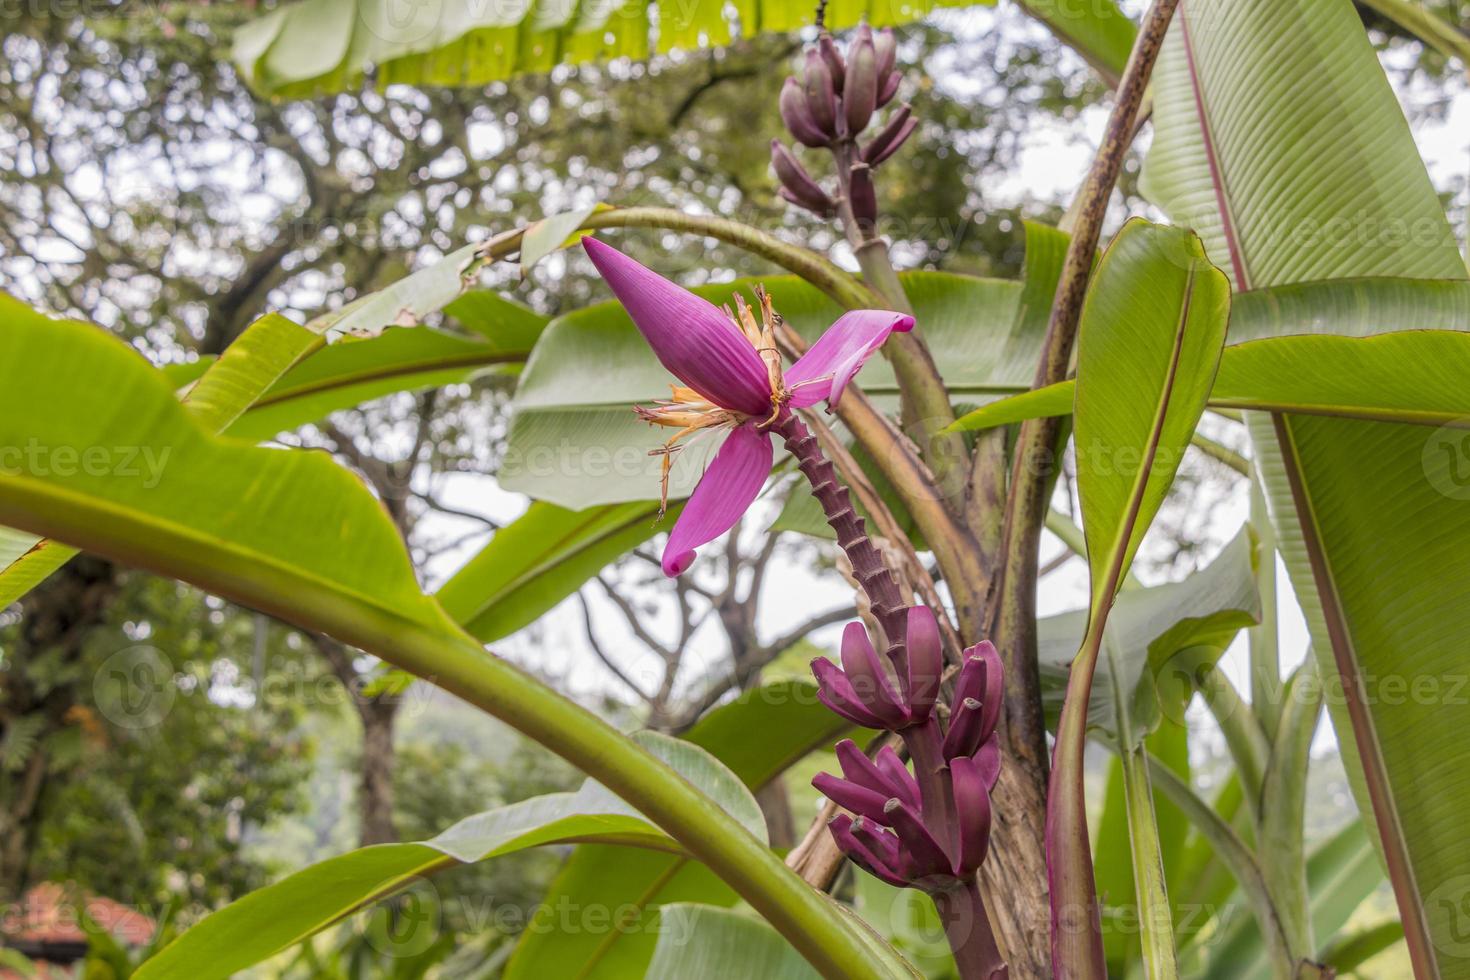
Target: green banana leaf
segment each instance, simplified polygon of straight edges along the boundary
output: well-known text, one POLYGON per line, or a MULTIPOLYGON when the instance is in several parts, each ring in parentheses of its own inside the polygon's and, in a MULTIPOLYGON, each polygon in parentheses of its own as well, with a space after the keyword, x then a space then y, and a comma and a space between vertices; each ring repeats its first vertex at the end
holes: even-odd
MULTIPOLYGON (((653 54, 722 44, 757 33, 794 31, 811 23, 812 7, 788 0, 740 0, 732 7, 715 0, 633 0, 589 6, 572 3, 481 5, 461 0, 399 8, 387 0, 298 0, 269 11, 236 30, 231 57, 250 85, 262 94, 291 98, 356 89, 370 71, 378 84, 477 87, 525 73, 545 73, 560 64, 578 64, 622 57, 645 59, 653 54)), ((832 3, 825 23, 832 29, 855 26, 864 19, 878 27, 915 21, 937 8, 973 6, 986 0, 918 0, 904 4, 832 3)))
MULTIPOLYGON (((665 439, 636 417, 631 407, 667 397, 671 380, 618 303, 601 303, 557 318, 546 329, 522 375, 516 395, 508 449, 499 475, 503 487, 574 510, 597 505, 657 499, 662 461, 647 454, 665 439)), ((1028 384, 1034 366, 1021 355, 1040 348, 1035 322, 1017 317, 1022 291, 1021 283, 932 272, 911 272, 901 279, 956 401, 1028 384)), ((843 312, 834 303, 795 276, 779 275, 693 289, 716 303, 729 303, 731 294, 764 282, 788 323, 810 343, 843 312)), ((689 494, 718 440, 711 439, 676 454, 670 484, 671 497, 689 494)), ((884 406, 896 406, 896 388, 891 367, 876 357, 860 373, 858 382, 884 406)))
MULTIPOLYGON (((1211 407, 1411 423, 1420 425, 1465 427, 1470 413, 1470 392, 1462 381, 1470 371, 1470 335, 1462 332, 1415 330, 1362 338, 1327 336, 1290 336, 1253 341, 1227 348, 1208 401, 1211 407)), ((956 421, 954 428, 962 431, 1010 424, 1030 418, 1070 414, 1076 383, 1064 381, 987 404, 956 421)), ((1461 323, 1470 327, 1469 312, 1461 323)))
MULTIPOLYGON (((661 910, 658 941, 645 980, 743 980, 758 977, 762 980, 817 980, 819 976, 778 933, 763 921, 744 912, 700 904, 683 903, 666 905, 661 910)), ((860 933, 873 960, 892 975, 923 980, 923 975, 870 931, 860 933)))
MULTIPOLYGON (((635 502, 570 511, 538 500, 520 518, 493 533, 491 540, 440 588, 435 595, 450 615, 474 636, 489 644, 531 623, 573 593, 602 568, 659 532, 657 504, 635 502)), ((664 519, 666 528, 677 518, 681 505, 675 503, 664 519)))
MULTIPOLYGON (((1470 877, 1470 840, 1463 834, 1464 750, 1453 733, 1470 724, 1470 704, 1445 695, 1444 684, 1461 673, 1463 639, 1470 627, 1470 511, 1458 497, 1456 435, 1424 427, 1300 416, 1251 423, 1282 553, 1308 619, 1322 671, 1336 690, 1359 692, 1366 678, 1430 679, 1442 692, 1433 698, 1332 698, 1332 714, 1359 807, 1374 820, 1419 977, 1470 977, 1470 958, 1442 953, 1457 949, 1456 888, 1470 877)), ((1465 266, 1396 100, 1351 4, 1340 0, 1190 0, 1173 26, 1155 74, 1155 137, 1144 171, 1143 188, 1174 219, 1197 228, 1238 289, 1261 289, 1310 280, 1359 277, 1465 279, 1465 266)))
MULTIPOLYGON (((677 852, 679 846, 630 807, 590 779, 577 791, 536 797, 465 818, 429 841, 367 846, 313 865, 231 903, 184 933, 134 975, 139 980, 209 980, 226 977, 257 964, 356 911, 412 885, 424 877, 456 865, 480 862, 531 847, 572 841, 603 840, 634 847, 677 852)), ((717 759, 692 744, 645 731, 633 736, 734 814, 749 831, 764 840, 765 824, 754 798, 717 759)))
MULTIPOLYGON (((644 975, 653 954, 660 908, 666 903, 690 901, 727 906, 735 904, 736 895, 696 863, 666 855, 596 844, 580 845, 550 887, 544 903, 554 906, 564 904, 621 909, 628 927, 609 935, 596 935, 584 930, 529 932, 522 936, 506 970, 506 980, 530 980, 550 976, 619 977, 644 975)), ((684 737, 718 757, 747 786, 757 791, 807 754, 830 746, 851 727, 818 703, 813 682, 803 680, 774 682, 752 690, 706 714, 684 737)))
MULTIPOLYGON (((1071 668, 1060 716, 1047 807, 1048 872, 1053 910, 1096 908, 1096 891, 1086 815, 1084 756, 1092 692, 1107 691, 1118 705, 1113 720, 1122 751, 1131 846, 1139 906, 1143 957, 1149 975, 1165 980, 1177 974, 1159 841, 1145 757, 1138 746, 1147 728, 1132 712, 1132 690, 1119 675, 1127 650, 1111 641, 1105 627, 1136 552, 1168 492, 1204 407, 1221 356, 1229 314, 1228 281, 1205 258, 1202 243, 1189 231, 1134 219, 1124 226, 1099 260, 1082 310, 1077 343, 1076 448, 1078 489, 1091 583, 1087 625, 1071 668), (1094 684, 1099 662, 1110 663, 1109 683, 1094 684)), ((1053 928, 1053 967, 1064 975, 1093 975, 1105 970, 1105 953, 1096 911, 1085 928, 1053 928)))
MULTIPOLYGON (((181 392, 184 404, 207 428, 256 442, 382 395, 463 381, 494 364, 523 364, 547 320, 526 308, 486 290, 461 294, 463 269, 474 253, 469 246, 431 266, 334 313, 317 318, 305 329, 273 313, 254 322, 223 355, 165 367, 162 374, 181 392), (440 306, 480 340, 429 329, 384 329, 395 321, 424 315, 440 306), (322 339, 367 338, 321 347, 322 339)), ((77 553, 72 548, 0 528, 0 608, 18 600, 77 553)))
MULTIPOLYGON (((273 313, 251 323, 226 355, 208 364, 182 397, 185 408, 205 429, 216 433, 229 426, 273 383, 323 343, 321 335, 273 313)), ((0 609, 18 600, 73 557, 78 550, 58 542, 0 527, 0 609)), ((14 319, 34 321, 38 314, 8 296, 0 295, 0 323, 14 319)), ((85 449, 96 458, 111 457, 116 448, 92 446, 85 449)), ((82 447, 69 447, 76 460, 73 466, 87 469, 82 447)), ((161 452, 156 460, 157 478, 161 479, 166 461, 161 452)), ((143 448, 134 446, 133 453, 147 461, 143 448)), ((145 484, 148 480, 139 467, 139 475, 145 484)), ((118 460, 108 464, 122 466, 118 460)))
MULTIPOLYGON (((1364 900, 1383 883, 1383 875, 1372 844, 1360 820, 1354 820, 1314 848, 1306 861, 1313 931, 1322 949, 1326 950, 1364 900)), ((1266 949, 1255 918, 1237 894, 1214 916, 1224 927, 1220 933, 1200 937, 1197 947, 1202 975, 1213 980, 1270 980, 1271 972, 1266 949)))
POLYGON ((745 980, 754 976, 767 980, 820 980, 820 976, 771 928, 755 917, 727 909, 688 903, 663 905, 656 949, 646 974, 646 980, 745 980))
MULTIPOLYGON (((1125 777, 1122 761, 1116 757, 1110 760, 1094 855, 1094 872, 1101 909, 1104 949, 1110 974, 1126 975, 1131 968, 1141 967, 1141 946, 1135 876, 1131 856, 1125 777)), ((1158 828, 1160 859, 1166 881, 1171 884, 1170 901, 1177 936, 1189 910, 1172 889, 1179 887, 1179 866, 1190 827, 1187 817, 1157 788, 1153 793, 1153 806, 1158 828)), ((1166 763, 1179 776, 1188 782, 1190 772, 1188 728, 1166 717, 1158 723, 1159 728, 1142 738, 1143 749, 1166 763)))
MULTIPOLYGON (((1088 713, 1089 728, 1111 742, 1118 738, 1112 675, 1116 670, 1119 689, 1129 693, 1130 707, 1140 735, 1149 733, 1161 718, 1179 722, 1191 691, 1189 679, 1229 645, 1237 632, 1259 621, 1260 601, 1254 578, 1256 558, 1254 537, 1249 527, 1243 527, 1211 563, 1178 582, 1122 591, 1116 600, 1108 623, 1109 643, 1123 654, 1117 661, 1100 661, 1088 713)), ((1086 628, 1086 609, 1040 619, 1038 626, 1038 653, 1041 669, 1043 701, 1051 725, 1060 709, 1070 665, 1086 628)))

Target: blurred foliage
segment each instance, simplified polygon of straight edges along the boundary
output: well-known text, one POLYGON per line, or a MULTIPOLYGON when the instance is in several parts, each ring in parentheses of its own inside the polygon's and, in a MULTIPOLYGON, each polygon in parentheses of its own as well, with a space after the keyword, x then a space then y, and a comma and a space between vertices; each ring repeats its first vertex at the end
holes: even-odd
MULTIPOLYGON (((704 209, 808 236, 816 229, 777 201, 768 168, 767 140, 779 132, 774 96, 798 49, 795 40, 772 38, 684 58, 566 70, 474 91, 418 91, 404 87, 281 104, 256 100, 217 56, 221 36, 240 10, 187 6, 124 21, 39 20, 4 38, 0 77, 0 241, 7 247, 0 268, 24 297, 55 309, 81 313, 130 336, 161 359, 218 349, 266 304, 299 314, 349 300, 461 241, 594 197, 622 204, 652 202, 704 209)), ((1037 33, 972 30, 961 46, 936 26, 906 29, 904 58, 917 67, 905 89, 927 124, 883 188, 898 238, 923 239, 922 264, 959 264, 976 271, 1015 269, 1014 234, 995 212, 1028 201, 1000 200, 988 188, 1014 160, 1021 133, 1049 117, 1066 118, 1101 92, 1077 60, 1037 33), (929 71, 968 80, 961 92, 936 82, 929 71)), ((518 287, 540 309, 579 303, 590 293, 583 268, 575 288, 518 287)), ((706 269, 746 271, 750 263, 724 248, 679 250, 706 269)), ((812 244, 832 241, 824 228, 812 244)))
MULTIPOLYGON (((156 909, 172 898, 209 906, 268 881, 268 867, 242 853, 248 835, 268 819, 299 810, 312 745, 295 734, 304 706, 292 699, 249 699, 244 686, 257 642, 268 647, 285 643, 286 630, 225 608, 224 604, 186 587, 141 575, 128 575, 102 617, 76 644, 63 637, 50 641, 13 620, 0 631, 0 673, 6 718, 5 803, 13 808, 31 773, 40 772, 38 798, 23 827, 7 828, 26 839, 26 860, 6 882, 12 889, 44 880, 72 880, 90 892, 156 909), (120 713, 108 690, 115 670, 130 670, 140 651, 172 676, 156 677, 157 688, 139 695, 158 699, 157 713, 120 713), (35 738, 24 745, 14 733, 32 727, 35 738)), ((34 597, 46 601, 46 588, 34 597)))

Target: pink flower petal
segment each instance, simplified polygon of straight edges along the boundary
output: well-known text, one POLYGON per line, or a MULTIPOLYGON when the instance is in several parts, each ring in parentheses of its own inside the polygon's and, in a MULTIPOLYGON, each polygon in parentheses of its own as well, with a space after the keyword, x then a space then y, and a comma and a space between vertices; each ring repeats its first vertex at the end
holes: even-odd
POLYGON ((718 307, 651 271, 616 249, 591 237, 583 238, 584 249, 663 365, 686 385, 719 406, 748 415, 767 416, 772 408, 768 371, 752 345, 718 307))
POLYGON ((908 332, 915 324, 911 315, 879 310, 861 310, 844 313, 785 374, 787 387, 793 390, 791 407, 807 407, 825 399, 835 406, 848 383, 872 353, 882 346, 892 332, 908 332))
POLYGON ((676 577, 691 565, 695 557, 695 549, 728 531, 745 512, 758 495, 772 467, 773 451, 770 435, 757 429, 754 422, 748 422, 732 430, 703 475, 674 526, 662 556, 662 567, 667 576, 676 577))

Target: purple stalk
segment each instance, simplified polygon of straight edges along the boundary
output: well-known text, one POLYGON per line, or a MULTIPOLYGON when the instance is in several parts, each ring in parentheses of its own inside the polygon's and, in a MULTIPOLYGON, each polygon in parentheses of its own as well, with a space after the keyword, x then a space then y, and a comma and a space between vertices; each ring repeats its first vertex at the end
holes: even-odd
POLYGON ((968 980, 1007 980, 1009 973, 995 941, 986 910, 975 879, 966 882, 956 881, 954 887, 933 894, 934 901, 956 959, 960 975, 968 980))
POLYGON ((841 484, 830 461, 822 454, 816 438, 795 413, 786 412, 771 428, 784 439, 785 446, 798 463, 837 538, 838 543, 848 557, 855 577, 871 601, 874 614, 883 630, 889 646, 889 654, 902 677, 907 671, 907 657, 903 649, 907 616, 897 585, 867 535, 864 520, 856 514, 846 487, 841 484))

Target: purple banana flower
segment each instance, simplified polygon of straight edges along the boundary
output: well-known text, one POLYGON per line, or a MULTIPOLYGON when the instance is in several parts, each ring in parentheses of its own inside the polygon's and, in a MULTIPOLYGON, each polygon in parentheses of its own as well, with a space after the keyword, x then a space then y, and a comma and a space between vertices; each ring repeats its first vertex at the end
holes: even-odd
POLYGON ((856 817, 839 815, 828 825, 839 847, 858 864, 885 881, 916 886, 940 895, 973 880, 989 848, 992 817, 990 795, 999 774, 1000 756, 995 732, 1002 704, 1002 666, 995 648, 987 640, 965 650, 951 705, 947 731, 942 733, 933 711, 942 663, 937 621, 927 606, 908 609, 907 669, 889 677, 860 623, 849 625, 843 639, 842 668, 824 659, 813 662, 821 701, 855 724, 899 732, 913 756, 931 759, 924 779, 916 778, 890 746, 869 758, 849 739, 835 747, 842 776, 820 773, 812 783, 824 796, 856 817))
POLYGON ((644 420, 678 430, 656 454, 664 457, 663 493, 666 501, 670 459, 684 437, 708 429, 724 433, 724 440, 672 530, 661 561, 665 574, 673 578, 689 568, 697 549, 730 529, 757 497, 773 465, 773 448, 768 428, 796 408, 810 407, 824 400, 835 406, 854 375, 892 332, 912 330, 914 317, 889 311, 863 310, 846 312, 788 369, 783 369, 774 336, 778 318, 768 293, 756 289, 761 306, 759 318, 737 294, 734 312, 722 309, 658 275, 607 244, 587 236, 583 241, 585 250, 662 364, 679 380, 669 400, 637 411, 644 420))

